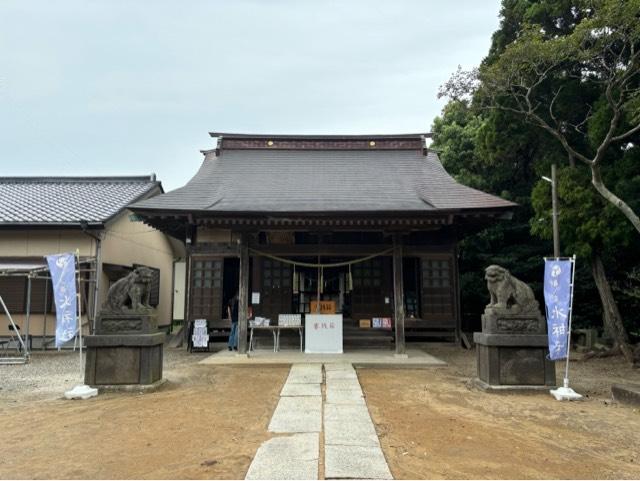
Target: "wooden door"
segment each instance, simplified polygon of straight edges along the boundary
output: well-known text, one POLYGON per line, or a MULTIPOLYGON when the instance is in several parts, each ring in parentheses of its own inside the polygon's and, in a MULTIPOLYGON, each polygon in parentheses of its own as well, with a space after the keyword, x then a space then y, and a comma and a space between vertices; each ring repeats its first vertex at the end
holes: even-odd
POLYGON ((389 266, 389 262, 390 258, 382 257, 379 257, 355 264, 351 267, 353 284, 353 290, 351 294, 352 314, 353 318, 390 317, 392 315, 391 310, 391 294, 389 290, 389 278, 391 274, 389 266), (385 302, 388 298, 389 302, 385 302))
POLYGON ((277 322, 279 314, 293 313, 292 272, 291 265, 267 258, 261 258, 261 299, 259 312, 261 316, 271 319, 273 323, 277 322))
POLYGON ((453 257, 448 255, 441 255, 439 256, 426 256, 421 258, 421 296, 422 318, 430 321, 434 321, 434 326, 440 326, 444 327, 455 326, 456 313, 455 310, 455 285, 453 263, 453 257))
POLYGON ((223 276, 223 258, 219 257, 198 257, 192 258, 191 264, 190 319, 206 319, 210 322, 218 322, 222 320, 223 303, 223 290, 222 286, 223 276))

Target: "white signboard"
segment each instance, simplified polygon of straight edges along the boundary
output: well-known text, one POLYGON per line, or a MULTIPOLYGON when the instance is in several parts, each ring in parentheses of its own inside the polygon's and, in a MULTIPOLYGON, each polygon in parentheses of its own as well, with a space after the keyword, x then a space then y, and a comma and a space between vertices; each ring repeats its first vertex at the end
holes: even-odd
POLYGON ((343 319, 342 314, 327 315, 313 314, 305 314, 305 353, 343 353, 343 319))
POLYGON ((204 348, 208 347, 209 337, 207 323, 206 319, 196 319, 194 322, 194 327, 192 337, 193 347, 198 348, 204 348))
POLYGON ((251 304, 260 304, 260 292, 252 292, 251 304))

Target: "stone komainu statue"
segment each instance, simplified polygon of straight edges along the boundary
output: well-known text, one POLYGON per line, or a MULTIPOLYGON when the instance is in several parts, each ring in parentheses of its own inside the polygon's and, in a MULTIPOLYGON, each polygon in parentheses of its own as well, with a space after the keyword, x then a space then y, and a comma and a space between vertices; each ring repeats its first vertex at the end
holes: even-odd
POLYGON ((512 276, 508 270, 498 265, 491 265, 485 269, 485 277, 490 295, 490 302, 487 306, 487 309, 497 310, 517 314, 539 313, 539 306, 532 290, 529 286, 522 281, 512 276))
POLYGON ((145 312, 153 308, 149 304, 150 300, 151 286, 154 275, 154 271, 146 267, 137 267, 126 276, 113 284, 109 289, 105 303, 103 305, 103 310, 107 312, 117 313, 124 312, 145 312))

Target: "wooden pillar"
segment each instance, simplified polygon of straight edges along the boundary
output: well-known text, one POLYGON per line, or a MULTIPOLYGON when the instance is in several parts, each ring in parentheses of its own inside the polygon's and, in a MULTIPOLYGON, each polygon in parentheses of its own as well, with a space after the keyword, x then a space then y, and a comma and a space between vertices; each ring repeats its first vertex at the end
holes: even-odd
POLYGON ((248 312, 249 266, 248 237, 247 233, 241 233, 239 254, 240 264, 238 298, 239 303, 238 310, 238 354, 246 354, 247 350, 248 312))
POLYGON ((393 271, 394 303, 395 345, 395 349, 396 355, 406 355, 405 340, 405 312, 404 299, 403 276, 403 262, 402 233, 395 233, 393 236, 393 271))
POLYGON ((185 303, 184 307, 183 336, 181 343, 184 347, 188 349, 189 343, 189 324, 192 318, 191 315, 192 297, 192 258, 193 246, 195 241, 194 237, 197 232, 197 227, 191 223, 186 226, 185 236, 186 258, 185 283, 185 303))

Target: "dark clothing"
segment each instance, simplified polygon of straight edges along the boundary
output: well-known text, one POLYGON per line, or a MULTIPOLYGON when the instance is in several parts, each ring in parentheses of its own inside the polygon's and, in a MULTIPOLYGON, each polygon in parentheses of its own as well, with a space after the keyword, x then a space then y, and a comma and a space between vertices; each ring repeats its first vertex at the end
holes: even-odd
POLYGON ((239 309, 239 301, 237 297, 235 297, 230 301, 231 317, 231 322, 233 323, 237 323, 238 321, 239 313, 238 315, 239 309))
POLYGON ((238 331, 237 333, 238 323, 236 322, 232 322, 231 327, 230 336, 229 334, 228 344, 229 350, 236 348, 237 350, 238 342, 238 331))

